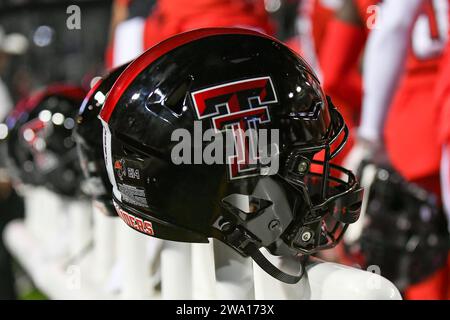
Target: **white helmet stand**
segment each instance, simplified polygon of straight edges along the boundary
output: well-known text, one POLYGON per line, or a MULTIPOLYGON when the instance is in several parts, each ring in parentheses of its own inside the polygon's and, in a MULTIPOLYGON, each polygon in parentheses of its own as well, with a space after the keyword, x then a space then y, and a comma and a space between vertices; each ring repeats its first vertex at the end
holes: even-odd
POLYGON ((192 273, 191 244, 187 243, 174 242, 170 241, 164 241, 163 248, 161 254, 161 295, 162 299, 192 299, 192 273))
POLYGON ((208 300, 215 299, 254 299, 253 280, 251 265, 251 260, 243 258, 226 246, 218 241, 213 240, 206 244, 196 244, 180 243, 169 241, 165 241, 161 255, 161 269, 162 299, 204 299, 208 300))
POLYGON ((214 245, 215 266, 217 299, 232 300, 234 299, 249 300, 255 299, 253 274, 252 269, 252 260, 248 258, 245 258, 236 253, 235 251, 219 241, 214 239, 215 240, 211 240, 214 245))
POLYGON ((117 218, 116 232, 117 230, 117 262, 119 263, 120 291, 120 299, 149 299, 154 298, 154 282, 152 277, 154 273, 152 269, 153 263, 149 261, 148 243, 155 239, 149 239, 148 236, 141 234, 133 230, 122 221, 117 218))
POLYGON ((36 187, 26 186, 20 190, 24 198, 26 207, 24 220, 14 220, 6 226, 3 236, 6 244, 10 251, 19 261, 38 287, 51 298, 60 299, 93 299, 100 298, 94 287, 90 276, 92 270, 88 253, 92 235, 91 224, 91 208, 89 202, 81 201, 67 200, 42 187, 36 187))
POLYGON ((393 283, 376 273, 363 270, 334 263, 324 262, 313 258, 307 268, 308 281, 311 288, 311 295, 310 299, 319 300, 327 299, 332 300, 342 299, 355 300, 401 300, 402 298, 400 293, 393 283))
MULTIPOLYGON (((338 299, 395 300, 401 299, 400 293, 392 283, 378 274, 334 263, 327 263, 312 257, 306 267, 306 271, 302 279, 296 284, 286 284, 270 276, 249 258, 243 258, 220 242, 213 240, 207 244, 188 244, 165 241, 162 253, 161 262, 162 299, 256 299, 260 300, 269 299, 295 300, 338 299)), ((263 253, 277 268, 293 275, 300 274, 300 262, 298 258, 292 257, 276 257, 269 254, 266 250, 262 249, 263 253)))
POLYGON ((205 299, 216 299, 217 297, 215 287, 217 281, 215 272, 216 268, 213 243, 211 242, 205 244, 201 243, 193 243, 191 247, 192 271, 191 269, 192 283, 192 299, 196 299, 200 300, 205 299))
POLYGON ((67 212, 69 219, 69 254, 72 261, 76 263, 83 259, 89 251, 92 251, 93 236, 92 233, 92 207, 91 203, 85 199, 81 200, 77 200, 65 199, 65 211, 67 212))
MULTIPOLYGON (((240 299, 254 299, 253 280, 253 276, 251 268, 251 261, 236 254, 233 250, 217 240, 211 239, 208 244, 191 244, 192 274, 192 299, 218 299, 223 300, 240 299)), ((165 279, 163 278, 163 284, 165 279)))
POLYGON ((60 258, 68 255, 68 246, 69 238, 67 235, 67 222, 68 216, 61 213, 63 203, 61 198, 52 192, 43 187, 35 187, 28 185, 24 185, 19 188, 19 193, 23 196, 25 204, 25 223, 28 231, 47 249, 46 252, 50 258, 60 258))
MULTIPOLYGON (((303 277, 298 283, 293 285, 284 283, 273 278, 254 263, 255 293, 255 299, 286 299, 293 300, 297 299, 304 300, 337 299, 336 300, 348 299, 369 300, 400 300, 401 296, 397 288, 388 280, 377 274, 338 264, 325 262, 311 257, 307 264, 305 273, 303 277)), ((289 274, 295 275, 299 274, 299 262, 298 258, 292 257, 276 257, 271 255, 264 249, 260 250, 269 261, 281 270, 289 274)))
MULTIPOLYGON (((273 299, 276 300, 280 299, 309 300, 311 296, 311 289, 308 281, 307 280, 306 272, 301 280, 296 284, 292 285, 279 281, 268 274, 263 270, 253 261, 254 280, 255 288, 255 298, 265 300, 273 299)), ((301 268, 300 270, 301 263, 299 259, 292 257, 284 258, 273 256, 264 249, 259 249, 263 254, 274 266, 288 274, 294 275, 295 276, 300 274, 301 268)))
POLYGON ((101 202, 94 200, 92 201, 93 223, 93 243, 94 247, 93 254, 93 272, 92 277, 96 284, 97 284, 101 287, 106 289, 106 285, 111 275, 113 265, 116 260, 116 233, 115 231, 117 218, 108 216, 106 212, 106 209, 101 202))
MULTIPOLYGON (((122 241, 118 247, 117 255, 123 264, 120 274, 121 279, 121 295, 105 292, 105 287, 98 282, 95 275, 102 269, 108 271, 108 265, 114 258, 113 236, 108 231, 107 225, 112 226, 109 217, 102 217, 95 227, 94 236, 96 249, 92 251, 94 257, 75 260, 69 266, 66 259, 50 259, 47 249, 28 229, 29 222, 13 221, 6 227, 4 235, 5 242, 10 250, 31 276, 37 286, 52 299, 116 299, 120 298, 151 299, 292 299, 401 299, 399 292, 391 282, 377 274, 333 263, 329 263, 311 258, 306 267, 306 274, 297 284, 291 285, 274 279, 248 258, 243 258, 223 244, 215 240, 207 244, 191 244, 157 240, 135 232, 118 219, 112 222, 122 227, 122 235, 118 234, 118 239, 122 241), (161 298, 153 293, 155 280, 150 276, 155 273, 153 269, 161 251, 161 298), (159 246, 164 243, 162 253, 159 246), (153 246, 147 246, 154 240, 153 246)), ((299 260, 293 257, 274 257, 262 248, 262 253, 280 270, 296 276, 299 272, 299 260)), ((77 225, 79 229, 72 232, 87 239, 85 215, 80 214, 71 228, 77 225)), ((71 210, 73 215, 83 206, 73 204, 71 210)), ((72 248, 78 247, 72 244, 72 248)))

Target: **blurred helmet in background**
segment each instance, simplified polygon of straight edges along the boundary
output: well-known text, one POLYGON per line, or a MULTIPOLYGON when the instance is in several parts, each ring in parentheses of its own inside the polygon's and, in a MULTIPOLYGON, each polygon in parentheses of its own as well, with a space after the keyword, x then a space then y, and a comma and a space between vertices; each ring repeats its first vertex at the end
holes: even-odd
POLYGON ((85 98, 79 110, 73 137, 76 142, 80 164, 85 179, 83 183, 83 191, 105 205, 107 214, 116 215, 112 202, 112 187, 109 181, 105 165, 102 144, 102 125, 98 117, 107 95, 116 80, 128 64, 126 64, 113 70, 107 75, 99 79, 93 86, 85 98))
POLYGON ((72 137, 72 132, 75 126, 75 117, 86 93, 84 89, 76 86, 58 84, 49 86, 43 90, 21 101, 6 119, 5 124, 8 131, 3 144, 6 148, 7 154, 7 164, 16 179, 25 184, 38 186, 42 185, 63 196, 75 196, 80 192, 81 172, 76 151, 75 142, 72 137))
POLYGON ((389 165, 379 165, 365 160, 359 170, 362 176, 368 172, 367 168, 371 167, 375 169, 374 178, 367 190, 368 196, 360 238, 346 246, 347 252, 366 268, 370 266, 379 266, 382 275, 393 282, 401 291, 424 280, 446 265, 448 253, 450 246, 446 217, 436 195, 424 189, 417 184, 407 181, 389 165))

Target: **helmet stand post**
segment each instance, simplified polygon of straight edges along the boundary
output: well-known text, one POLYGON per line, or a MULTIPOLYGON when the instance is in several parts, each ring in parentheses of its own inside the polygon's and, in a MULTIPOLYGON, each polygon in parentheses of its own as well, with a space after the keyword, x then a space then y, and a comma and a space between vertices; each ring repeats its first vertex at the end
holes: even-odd
POLYGON ((54 193, 42 187, 36 187, 29 185, 25 185, 19 190, 23 195, 26 204, 25 223, 28 231, 37 239, 42 242, 44 246, 48 249, 48 257, 53 258, 60 257, 67 254, 68 237, 63 237, 67 230, 63 230, 65 226, 64 225, 67 220, 68 216, 60 213, 63 206, 61 198, 54 193))
MULTIPOLYGON (((288 299, 305 300, 328 299, 366 299, 397 300, 401 299, 400 293, 391 282, 377 274, 338 264, 325 262, 317 259, 311 260, 306 266, 306 273, 298 283, 293 285, 284 283, 270 276, 255 263, 248 259, 240 257, 235 252, 218 241, 213 240, 207 244, 187 244, 165 241, 161 257, 162 271, 161 277, 162 283, 162 299, 288 299)), ((287 273, 299 274, 299 258, 289 257, 274 257, 262 248, 265 257, 275 266, 287 273)))
POLYGON ((212 242, 205 244, 201 244, 193 243, 191 246, 192 270, 192 299, 217 299, 217 294, 215 288, 216 281, 217 281, 215 272, 214 249, 212 242))
POLYGON ((102 210, 102 205, 99 201, 93 200, 92 204, 93 218, 94 223, 93 228, 94 247, 93 276, 94 281, 104 288, 112 272, 112 267, 116 259, 116 230, 117 219, 106 215, 102 210))
POLYGON ((114 297, 96 286, 91 277, 92 266, 89 246, 91 229, 89 228, 90 214, 89 205, 68 202, 68 211, 62 212, 61 199, 56 195, 38 190, 31 189, 26 194, 26 215, 24 220, 20 219, 11 221, 4 229, 4 238, 5 244, 31 277, 36 286, 50 298, 55 299, 111 299, 114 297), (46 242, 41 233, 47 232, 55 232, 52 236, 53 241, 46 242), (84 249, 75 255, 70 253, 81 247, 84 249), (75 235, 83 236, 84 241, 80 243, 80 239, 76 239, 75 235), (78 221, 69 221, 70 216, 75 217, 78 221), (40 215, 41 224, 36 224, 40 215), (39 227, 37 236, 34 227, 39 227), (35 201, 39 195, 40 202, 35 201))
MULTIPOLYGON (((39 211, 38 200, 37 202, 38 196, 37 194, 40 189, 29 185, 22 185, 18 190, 20 194, 24 197, 25 207, 25 218, 24 222, 27 229, 31 233, 38 239, 42 239, 43 234, 44 234, 41 226, 42 222, 40 218, 40 211, 48 211, 43 209, 41 207, 39 211)), ((42 203, 49 203, 48 199, 41 199, 42 203)))
MULTIPOLYGON (((399 292, 390 281, 376 274, 354 268, 313 259, 307 264, 304 277, 296 284, 290 285, 273 278, 254 263, 252 271, 250 259, 243 258, 221 243, 213 240, 210 244, 190 244, 164 241, 164 248, 161 254, 162 299, 185 299, 189 298, 202 299, 375 299, 387 299, 392 300, 401 299, 399 292)), ((77 285, 77 272, 68 272, 69 268, 64 269, 60 259, 49 259, 45 256, 46 250, 27 228, 25 222, 13 221, 6 227, 4 236, 6 245, 30 274, 37 286, 52 298, 59 299, 103 299, 119 298, 106 292, 85 277, 92 268, 87 268, 86 263, 74 263, 81 267, 78 273, 81 277, 79 286, 72 289, 71 285, 77 285)), ((150 297, 148 293, 150 286, 148 281, 143 281, 141 275, 145 275, 149 271, 148 266, 154 265, 137 260, 141 251, 137 250, 127 256, 134 260, 123 267, 123 274, 129 273, 129 279, 123 279, 124 284, 122 298, 127 296, 141 299, 158 297, 150 297), (137 280, 141 282, 141 286, 137 286, 137 280)), ((274 257, 262 249, 263 254, 273 265, 287 273, 298 274, 299 259, 292 257, 274 257)), ((144 250, 149 239, 134 239, 135 248, 144 250)), ((160 250, 154 250, 153 260, 160 250)), ((121 247, 134 243, 130 241, 121 247)), ((131 234, 135 234, 128 228, 131 234)))
POLYGON ((89 250, 92 243, 92 236, 91 234, 92 228, 91 224, 92 210, 89 202, 85 200, 67 200, 66 203, 67 204, 66 208, 69 220, 70 229, 69 238, 69 257, 78 263, 78 257, 82 259, 89 250))
POLYGON ((230 248, 218 241, 213 239, 207 244, 192 244, 191 250, 192 258, 192 299, 246 299, 254 299, 253 280, 251 261, 240 256, 230 248))
POLYGON ((162 299, 192 299, 192 263, 191 250, 192 245, 188 243, 175 242, 169 241, 164 241, 161 256, 161 280, 162 286, 161 291, 162 299))
POLYGON ((216 279, 217 299, 221 299, 230 300, 235 299, 250 300, 255 298, 252 265, 251 260, 240 256, 233 250, 221 242, 214 239, 212 241, 214 245, 215 269, 216 279))
POLYGON ((154 295, 154 289, 152 278, 153 273, 152 266, 154 264, 148 262, 148 242, 154 240, 135 232, 121 221, 117 221, 116 227, 117 237, 117 254, 118 262, 121 267, 120 275, 121 279, 121 299, 151 299, 154 295))

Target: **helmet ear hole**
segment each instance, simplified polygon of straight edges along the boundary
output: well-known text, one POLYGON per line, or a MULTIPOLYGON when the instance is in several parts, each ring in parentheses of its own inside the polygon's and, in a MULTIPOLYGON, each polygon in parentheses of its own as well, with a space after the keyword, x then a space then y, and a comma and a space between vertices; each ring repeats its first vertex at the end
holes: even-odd
POLYGON ((261 212, 274 204, 271 201, 255 197, 250 195, 238 194, 231 194, 222 199, 223 205, 229 210, 236 215, 238 215, 241 219, 246 220, 250 219, 256 216, 261 212))
POLYGON ((128 148, 125 144, 123 147, 123 151, 126 156, 129 156, 135 154, 135 152, 130 148, 128 148))

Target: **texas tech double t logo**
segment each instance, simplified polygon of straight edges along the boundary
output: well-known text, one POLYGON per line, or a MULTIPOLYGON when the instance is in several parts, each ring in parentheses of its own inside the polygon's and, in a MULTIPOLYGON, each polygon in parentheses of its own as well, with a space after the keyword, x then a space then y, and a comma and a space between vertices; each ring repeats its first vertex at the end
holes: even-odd
POLYGON ((235 140, 235 154, 229 162, 229 173, 230 179, 236 179, 255 175, 259 174, 257 170, 254 166, 249 165, 251 157, 257 157, 249 146, 253 143, 251 137, 246 139, 244 133, 249 129, 254 129, 256 133, 259 124, 267 123, 271 121, 267 106, 278 102, 277 96, 272 81, 270 77, 261 77, 226 83, 196 91, 191 94, 197 117, 200 120, 210 118, 213 126, 216 131, 222 131, 226 129, 231 129, 235 140))

